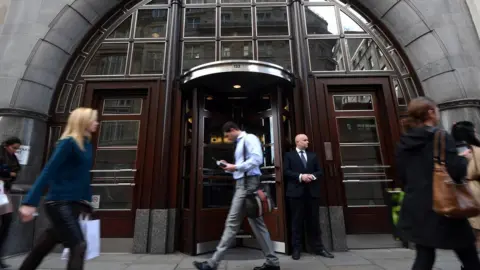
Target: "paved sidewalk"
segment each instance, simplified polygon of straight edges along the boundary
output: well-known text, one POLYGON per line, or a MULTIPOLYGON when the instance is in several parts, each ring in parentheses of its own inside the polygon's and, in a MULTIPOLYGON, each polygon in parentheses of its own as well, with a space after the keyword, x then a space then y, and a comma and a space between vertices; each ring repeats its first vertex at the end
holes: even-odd
MULTIPOLYGON (((359 250, 341 253, 335 253, 335 259, 329 259, 307 255, 306 254, 298 261, 294 261, 288 256, 281 255, 280 257, 282 270, 410 270, 414 254, 413 250, 401 249, 383 250, 359 250)), ((192 265, 192 261, 197 260, 202 260, 210 256, 211 254, 193 257, 178 253, 166 255, 109 254, 105 254, 87 263, 85 270, 182 270, 193 269, 192 265)), ((240 248, 230 250, 224 261, 219 269, 226 270, 248 270, 263 263, 262 255, 260 251, 240 248)), ((437 256, 436 270, 455 270, 460 269, 460 265, 457 259, 453 253, 446 251, 438 251, 437 256)), ((65 269, 65 261, 60 260, 60 254, 51 254, 43 263, 40 269, 65 269)), ((6 260, 16 269, 23 259, 23 255, 6 260)))

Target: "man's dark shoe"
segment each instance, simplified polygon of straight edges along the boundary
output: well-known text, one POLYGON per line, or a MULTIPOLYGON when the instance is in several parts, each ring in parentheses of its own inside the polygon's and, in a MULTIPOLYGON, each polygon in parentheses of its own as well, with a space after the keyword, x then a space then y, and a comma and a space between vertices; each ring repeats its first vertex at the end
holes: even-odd
POLYGON ((301 254, 299 250, 294 250, 292 254, 292 259, 295 260, 299 260, 301 256, 301 254))
POLYGON ((280 270, 280 266, 273 266, 265 264, 264 264, 261 266, 253 268, 253 270, 280 270))
POLYGON ((201 270, 214 270, 218 269, 216 267, 212 267, 206 262, 202 262, 194 261, 193 264, 194 265, 196 269, 201 270))
POLYGON ((317 255, 322 256, 328 258, 334 258, 334 255, 324 249, 320 250, 318 250, 314 253, 317 255))

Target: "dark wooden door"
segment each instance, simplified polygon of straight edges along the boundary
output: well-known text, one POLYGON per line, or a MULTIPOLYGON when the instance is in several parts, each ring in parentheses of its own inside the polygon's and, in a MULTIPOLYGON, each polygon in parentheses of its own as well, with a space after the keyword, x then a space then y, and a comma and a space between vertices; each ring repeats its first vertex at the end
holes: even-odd
POLYGON ((92 184, 93 200, 98 207, 96 214, 101 220, 101 235, 105 238, 132 238, 134 225, 135 213, 138 202, 138 195, 141 184, 139 173, 142 167, 145 154, 145 145, 147 127, 146 116, 148 111, 147 90, 125 91, 121 90, 111 91, 103 91, 96 89, 92 106, 98 110, 99 130, 93 137, 94 149, 94 165, 92 171, 92 184))
POLYGON ((394 178, 391 163, 392 159, 386 143, 392 143, 386 137, 388 133, 388 115, 385 115, 385 105, 379 102, 378 92, 367 88, 355 91, 351 89, 347 90, 330 90, 327 95, 328 121, 332 144, 333 156, 335 167, 330 178, 337 183, 343 202, 347 234, 372 233, 387 233, 391 231, 388 211, 385 200, 385 190, 393 186, 394 178))

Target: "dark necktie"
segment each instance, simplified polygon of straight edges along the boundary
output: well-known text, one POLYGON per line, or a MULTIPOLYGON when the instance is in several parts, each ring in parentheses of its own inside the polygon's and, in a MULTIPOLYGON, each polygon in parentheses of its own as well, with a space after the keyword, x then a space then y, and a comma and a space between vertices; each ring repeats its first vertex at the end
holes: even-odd
POLYGON ((307 166, 307 161, 304 154, 304 153, 303 149, 301 152, 300 150, 300 156, 303 164, 306 169, 307 166))

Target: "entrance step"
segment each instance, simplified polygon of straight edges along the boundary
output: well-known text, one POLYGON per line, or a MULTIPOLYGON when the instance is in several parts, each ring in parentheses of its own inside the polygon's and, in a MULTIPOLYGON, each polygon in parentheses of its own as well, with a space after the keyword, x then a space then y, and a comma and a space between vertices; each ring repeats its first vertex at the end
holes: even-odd
POLYGON ((396 241, 391 234, 353 234, 351 235, 347 235, 347 247, 350 249, 384 249, 399 248, 403 248, 402 241, 396 241))

